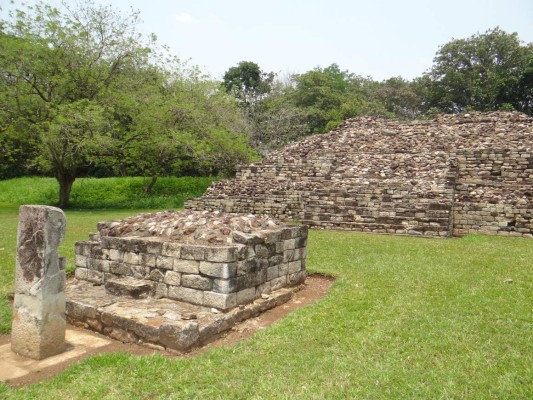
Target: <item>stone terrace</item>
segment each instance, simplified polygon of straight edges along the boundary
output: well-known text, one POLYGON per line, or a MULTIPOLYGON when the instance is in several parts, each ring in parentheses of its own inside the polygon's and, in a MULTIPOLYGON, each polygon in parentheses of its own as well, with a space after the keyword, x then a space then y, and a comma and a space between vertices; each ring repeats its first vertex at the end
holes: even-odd
POLYGON ((167 211, 140 215, 119 221, 98 223, 98 234, 92 234, 89 241, 76 243, 76 280, 67 287, 67 315, 70 322, 93 329, 123 341, 132 342, 143 342, 183 351, 199 345, 244 319, 285 302, 292 296, 292 288, 302 284, 306 279, 307 227, 286 224, 267 216, 255 215, 230 215, 220 212, 167 211))
POLYGON ((241 167, 235 180, 215 182, 202 198, 190 200, 185 206, 192 209, 223 210, 229 212, 246 212, 270 214, 276 217, 301 220, 311 226, 371 232, 439 236, 476 232, 528 236, 532 234, 533 119, 516 112, 493 112, 452 115, 441 115, 432 120, 403 122, 367 117, 350 119, 331 133, 312 136, 273 153, 260 163, 241 167))

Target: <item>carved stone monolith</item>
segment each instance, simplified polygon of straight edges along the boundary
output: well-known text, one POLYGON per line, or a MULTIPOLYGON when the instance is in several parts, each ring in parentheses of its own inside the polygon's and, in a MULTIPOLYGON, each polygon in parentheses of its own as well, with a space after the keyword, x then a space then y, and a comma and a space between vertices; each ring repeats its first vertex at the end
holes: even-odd
POLYGON ((66 328, 64 287, 65 283, 65 259, 58 256, 57 247, 63 241, 66 227, 66 219, 62 210, 54 207, 33 205, 22 205, 19 210, 19 217, 16 268, 14 307, 11 340, 12 351, 20 355, 34 359, 43 359, 65 351, 65 332, 66 328))

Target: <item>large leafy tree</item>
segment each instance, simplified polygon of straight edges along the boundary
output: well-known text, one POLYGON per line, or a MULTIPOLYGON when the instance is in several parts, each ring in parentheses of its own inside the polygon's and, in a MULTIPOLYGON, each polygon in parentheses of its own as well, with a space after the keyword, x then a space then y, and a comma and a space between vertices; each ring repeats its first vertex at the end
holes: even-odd
POLYGON ((446 112, 460 112, 466 110, 474 110, 483 111, 510 108, 526 112, 531 114, 533 103, 533 81, 532 77, 533 63, 533 44, 522 45, 516 33, 509 34, 496 27, 481 34, 477 34, 465 39, 454 39, 440 48, 435 57, 433 66, 427 74, 430 84, 428 106, 446 112))
POLYGON ((18 128, 25 127, 25 136, 37 146, 38 164, 43 167, 47 166, 57 179, 60 187, 59 206, 68 206, 70 190, 79 170, 84 168, 93 156, 91 143, 99 136, 107 135, 112 123, 103 124, 101 119, 113 116, 96 105, 117 79, 125 74, 132 66, 148 62, 149 49, 141 45, 142 41, 135 27, 138 21, 138 14, 122 15, 110 7, 98 6, 90 2, 75 9, 67 7, 61 11, 43 3, 12 13, 10 19, 2 22, 3 31, 1 37, 0 75, 7 83, 3 95, 11 100, 5 104, 4 114, 9 116, 8 125, 18 124, 18 128), (60 143, 69 144, 63 150, 69 153, 59 157, 55 150, 60 143), (74 143, 65 139, 67 132, 75 136, 74 143))
POLYGON ((233 93, 236 97, 246 109, 251 109, 271 91, 275 75, 273 72, 268 73, 261 70, 258 64, 250 61, 242 61, 236 66, 229 68, 224 75, 223 80, 224 86, 228 92, 233 93))

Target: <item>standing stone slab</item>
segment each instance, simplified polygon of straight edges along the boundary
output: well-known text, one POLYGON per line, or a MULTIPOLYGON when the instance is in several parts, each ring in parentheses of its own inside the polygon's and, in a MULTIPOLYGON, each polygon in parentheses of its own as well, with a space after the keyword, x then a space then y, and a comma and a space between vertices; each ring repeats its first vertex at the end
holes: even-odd
POLYGON ((66 327, 64 286, 65 282, 65 267, 64 258, 58 256, 57 247, 63 241, 66 227, 66 219, 62 210, 54 207, 30 205, 19 207, 19 217, 14 306, 11 340, 12 351, 26 357, 37 359, 42 359, 63 352, 65 348, 65 331, 66 327))

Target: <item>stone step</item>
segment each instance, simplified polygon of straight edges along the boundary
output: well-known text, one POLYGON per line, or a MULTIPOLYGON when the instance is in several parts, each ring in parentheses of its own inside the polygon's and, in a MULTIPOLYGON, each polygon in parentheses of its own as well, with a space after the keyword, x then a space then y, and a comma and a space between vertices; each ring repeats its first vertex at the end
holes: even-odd
POLYGON ((130 277, 126 277, 122 278, 118 278, 108 279, 105 283, 105 289, 106 293, 111 294, 117 296, 124 296, 134 298, 146 297, 150 296, 153 292, 154 286, 154 282, 145 280, 138 279, 130 277))
POLYGON ((234 327, 238 323, 284 303, 290 300, 299 287, 279 289, 270 293, 266 298, 262 297, 246 305, 235 307, 227 312, 221 312, 215 309, 166 298, 144 298, 134 299, 110 295, 103 287, 81 280, 67 285, 65 292, 66 300, 66 316, 69 323, 93 330, 125 343, 143 343, 160 350, 165 348, 185 352, 208 343, 234 327))

